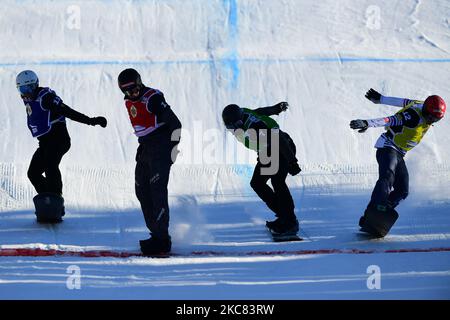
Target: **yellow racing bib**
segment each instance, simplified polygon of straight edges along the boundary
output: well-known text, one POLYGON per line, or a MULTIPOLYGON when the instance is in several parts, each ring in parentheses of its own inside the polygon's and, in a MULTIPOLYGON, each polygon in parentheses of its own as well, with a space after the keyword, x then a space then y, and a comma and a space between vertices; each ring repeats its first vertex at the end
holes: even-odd
POLYGON ((387 128, 388 134, 397 147, 405 151, 405 152, 409 151, 417 145, 418 145, 428 130, 432 126, 427 123, 423 115, 422 111, 423 101, 412 101, 402 109, 395 115, 398 117, 403 117, 403 125, 390 127, 387 128), (418 124, 413 127, 408 126, 408 121, 411 120, 411 115, 406 111, 409 109, 413 109, 410 111, 417 113, 420 118, 418 124))

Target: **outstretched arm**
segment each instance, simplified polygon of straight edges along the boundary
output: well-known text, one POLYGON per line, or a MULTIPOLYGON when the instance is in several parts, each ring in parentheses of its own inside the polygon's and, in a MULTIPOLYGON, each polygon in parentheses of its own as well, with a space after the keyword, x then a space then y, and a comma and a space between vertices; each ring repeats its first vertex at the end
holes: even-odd
POLYGON ((259 114, 267 116, 277 115, 284 111, 286 111, 289 105, 287 102, 281 102, 273 106, 263 107, 256 109, 252 110, 259 114))
POLYGON ((403 108, 404 107, 408 104, 409 104, 411 100, 403 98, 391 97, 384 96, 375 90, 371 88, 366 94, 365 97, 369 100, 376 104, 381 104, 399 107, 403 108))
POLYGON ((401 119, 399 119, 395 116, 391 116, 389 117, 381 118, 365 120, 359 119, 350 121, 350 128, 356 130, 361 133, 365 132, 369 127, 381 127, 392 126, 401 125, 403 124, 401 119))
POLYGON ((62 103, 57 110, 58 113, 74 121, 85 124, 90 125, 101 125, 102 127, 106 127, 106 119, 102 117, 99 117, 91 118, 71 108, 63 103, 62 103))
POLYGON ((102 117, 97 117, 91 118, 75 110, 64 104, 60 98, 54 94, 50 94, 43 95, 42 106, 45 108, 55 113, 68 118, 74 121, 93 126, 98 125, 102 126, 106 128, 107 122, 106 118, 102 117))
POLYGON ((361 133, 366 131, 370 127, 383 127, 402 126, 404 125, 412 128, 417 126, 420 121, 420 117, 417 112, 412 109, 407 109, 407 110, 389 117, 373 119, 365 120, 357 119, 359 120, 351 120, 350 125, 351 129, 354 129, 361 133))

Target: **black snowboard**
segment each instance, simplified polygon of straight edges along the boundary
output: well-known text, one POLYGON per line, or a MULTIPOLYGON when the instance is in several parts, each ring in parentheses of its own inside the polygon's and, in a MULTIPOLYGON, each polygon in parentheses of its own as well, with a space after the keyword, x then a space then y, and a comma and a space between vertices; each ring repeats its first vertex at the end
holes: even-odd
POLYGON ((365 232, 375 237, 381 238, 386 236, 389 232, 392 227, 395 223, 399 216, 397 212, 393 208, 388 208, 385 210, 380 210, 376 208, 370 208, 365 211, 365 215, 361 217, 359 223, 362 232, 365 232))
POLYGON ((287 242, 296 241, 300 241, 304 240, 300 237, 299 237, 297 233, 291 233, 279 234, 274 232, 269 228, 267 228, 274 242, 287 242))

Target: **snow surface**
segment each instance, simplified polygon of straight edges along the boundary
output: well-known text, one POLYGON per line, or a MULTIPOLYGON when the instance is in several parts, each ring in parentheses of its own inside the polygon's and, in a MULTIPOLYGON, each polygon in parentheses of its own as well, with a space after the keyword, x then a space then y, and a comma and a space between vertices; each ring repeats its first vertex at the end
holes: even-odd
POLYGON ((160 89, 183 123, 182 154, 172 171, 170 183, 172 250, 180 256, 163 259, 140 258, 0 257, 0 298, 175 299, 381 299, 450 298, 450 252, 383 253, 387 250, 450 248, 450 140, 448 119, 441 120, 406 158, 411 180, 411 197, 399 207, 400 219, 385 240, 368 240, 357 233, 357 223, 376 179, 377 169, 373 144, 383 129, 373 129, 362 135, 350 130, 347 123, 353 118, 375 118, 396 113, 396 108, 372 104, 363 97, 366 90, 372 87, 388 95, 420 99, 436 93, 449 102, 450 2, 443 0, 343 0, 339 1, 287 0, 102 0, 94 1, 4 0, 0 19, 0 84, 4 93, 0 98, 0 242, 1 248, 57 248, 79 250, 97 249, 138 251, 137 241, 148 236, 134 191, 134 159, 137 142, 132 132, 115 79, 122 69, 132 66, 141 72, 144 82, 160 89), (305 242, 275 244, 270 241, 263 223, 273 217, 248 186, 256 156, 246 154, 222 128, 220 116, 222 108, 231 102, 250 107, 268 106, 280 101, 288 101, 291 109, 276 119, 295 141, 303 173, 287 179, 293 192, 305 242), (67 214, 63 224, 53 227, 35 224, 32 206, 33 189, 26 176, 27 166, 37 145, 26 128, 25 111, 15 88, 15 75, 25 68, 37 71, 43 85, 52 87, 67 104, 88 115, 105 115, 109 122, 107 129, 88 127, 68 120, 73 146, 61 163, 67 214), (311 249, 374 250, 374 254, 249 255, 245 253, 307 250, 311 249), (66 287, 67 269, 72 264, 81 267, 81 290, 70 290, 66 287), (378 264, 382 273, 382 289, 367 289, 367 267, 378 264), (191 251, 222 251, 221 256, 188 256, 191 251))

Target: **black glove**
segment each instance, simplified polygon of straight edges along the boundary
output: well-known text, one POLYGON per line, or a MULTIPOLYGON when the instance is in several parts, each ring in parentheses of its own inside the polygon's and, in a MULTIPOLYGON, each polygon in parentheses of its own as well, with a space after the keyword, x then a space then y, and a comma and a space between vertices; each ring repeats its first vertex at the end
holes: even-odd
POLYGON ((90 125, 95 126, 95 125, 99 125, 104 128, 107 126, 107 119, 103 117, 94 117, 90 119, 90 125))
POLYGON ((365 96, 366 98, 374 103, 379 104, 381 101, 381 94, 373 89, 371 88, 366 94, 365 96))
POLYGON ((359 129, 358 133, 359 132, 362 133, 366 131, 368 128, 368 123, 366 120, 362 120, 358 119, 359 120, 352 120, 350 123, 350 128, 353 129, 359 129))
POLYGON ((290 164, 288 168, 288 173, 293 176, 294 176, 300 173, 301 172, 301 168, 299 166, 298 162, 294 162, 290 164))
POLYGON ((289 105, 288 102, 281 102, 275 105, 276 106, 280 109, 280 113, 287 110, 289 105))

